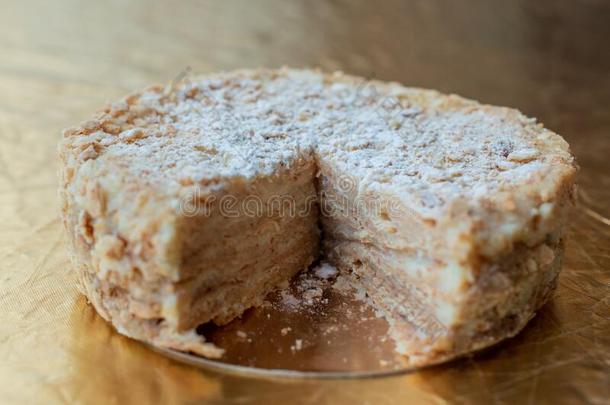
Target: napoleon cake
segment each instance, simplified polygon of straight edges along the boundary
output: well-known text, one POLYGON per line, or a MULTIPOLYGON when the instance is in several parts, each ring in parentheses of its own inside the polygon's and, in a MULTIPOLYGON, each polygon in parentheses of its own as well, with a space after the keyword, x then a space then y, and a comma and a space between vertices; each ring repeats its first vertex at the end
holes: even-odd
POLYGON ((163 87, 149 87, 108 106, 90 120, 65 131, 59 147, 61 215, 68 235, 72 262, 79 275, 82 290, 98 312, 122 334, 159 346, 218 358, 223 352, 194 331, 202 323, 226 324, 263 300, 266 295, 320 258, 329 261, 365 293, 371 305, 389 321, 397 349, 414 366, 437 363, 488 346, 519 332, 550 296, 560 270, 566 217, 574 199, 575 162, 564 139, 513 109, 485 105, 453 95, 334 73, 283 68, 278 70, 245 70, 204 76, 163 87))

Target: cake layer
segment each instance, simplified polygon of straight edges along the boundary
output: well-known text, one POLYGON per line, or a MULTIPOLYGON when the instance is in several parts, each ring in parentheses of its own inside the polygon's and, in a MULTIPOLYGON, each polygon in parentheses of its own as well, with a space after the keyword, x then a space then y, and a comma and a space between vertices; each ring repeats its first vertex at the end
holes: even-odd
POLYGON ((486 208, 487 224, 474 209, 449 211, 447 215, 432 220, 416 214, 390 190, 378 184, 373 192, 365 181, 341 170, 336 160, 320 163, 319 186, 325 257, 345 273, 350 273, 352 282, 389 321, 399 351, 407 356, 413 365, 433 363, 490 345, 519 331, 532 316, 553 289, 560 266, 562 227, 569 213, 572 189, 569 177, 555 189, 551 203, 526 195, 511 196, 512 201, 520 201, 509 211, 491 203, 486 208), (488 229, 501 214, 506 222, 497 225, 495 238, 488 238, 488 229), (487 244, 502 239, 509 241, 490 255, 487 244), (511 217, 520 212, 519 225, 511 223, 511 217))
POLYGON ((428 272, 432 279, 439 279, 435 273, 454 270, 437 266, 421 265, 426 261, 416 255, 377 249, 361 243, 351 242, 335 242, 328 246, 327 259, 351 277, 353 285, 364 292, 369 301, 390 323, 390 333, 397 343, 397 350, 408 357, 410 364, 415 366, 435 363, 489 346, 520 331, 547 299, 554 288, 561 264, 562 242, 549 237, 549 241, 534 247, 518 246, 515 251, 492 262, 482 262, 478 268, 469 270, 478 274, 476 281, 462 292, 442 293, 443 280, 427 281, 431 278, 408 275, 405 269, 415 269, 428 272))
POLYGON ((217 323, 226 323, 257 302, 281 282, 286 281, 299 271, 305 269, 318 256, 319 248, 318 214, 314 184, 315 168, 312 161, 303 161, 272 176, 263 176, 251 182, 238 182, 220 190, 206 193, 194 192, 198 201, 191 202, 200 209, 181 217, 178 227, 180 234, 189 236, 182 238, 182 258, 180 266, 180 279, 176 287, 177 298, 175 312, 177 327, 182 330, 195 327, 202 322, 213 320, 217 323))
POLYGON ((320 203, 325 234, 331 239, 350 240, 372 243, 381 248, 419 252, 434 259, 446 262, 467 262, 479 256, 491 258, 508 253, 519 243, 534 246, 544 241, 547 236, 563 226, 574 200, 573 171, 566 171, 560 176, 555 176, 551 167, 532 172, 525 181, 505 185, 493 193, 478 197, 467 192, 443 203, 443 209, 435 215, 415 209, 419 206, 413 199, 421 198, 389 182, 378 182, 366 177, 356 177, 350 167, 345 167, 343 160, 318 157, 320 203))
POLYGON ((84 290, 96 307, 119 331, 135 338, 218 355, 191 330, 203 322, 226 323, 261 301, 271 291, 311 264, 319 255, 318 213, 314 183, 315 169, 312 159, 306 160, 297 157, 292 163, 272 175, 260 176, 255 181, 246 181, 242 178, 231 178, 212 184, 190 184, 172 196, 138 179, 131 179, 139 185, 122 190, 111 162, 104 162, 100 159, 84 166, 72 180, 70 192, 63 192, 66 226, 72 229, 73 260, 81 271, 84 290))
MULTIPOLYGON (((237 263, 233 259, 223 266, 209 268, 220 272, 215 281, 203 280, 196 278, 178 283, 176 289, 180 309, 179 318, 179 329, 192 328, 205 321, 212 320, 218 324, 227 323, 240 314, 246 309, 261 301, 263 297, 281 283, 287 281, 300 271, 306 269, 319 255, 318 231, 316 226, 311 226, 299 232, 292 233, 290 238, 284 238, 276 242, 261 246, 256 249, 244 252, 245 257, 237 263), (235 310, 230 308, 240 308, 235 310)), ((208 271, 203 269, 202 274, 208 271)), ((251 237, 257 238, 256 234, 251 237)))

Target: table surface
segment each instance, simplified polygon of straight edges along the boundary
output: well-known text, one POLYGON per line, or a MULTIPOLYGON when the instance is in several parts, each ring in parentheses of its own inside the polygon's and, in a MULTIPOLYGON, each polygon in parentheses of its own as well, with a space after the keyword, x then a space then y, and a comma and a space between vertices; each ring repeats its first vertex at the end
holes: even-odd
POLYGON ((610 398, 610 104, 610 2, 590 0, 498 1, 477 0, 466 3, 450 1, 261 1, 102 2, 0 0, 0 360, 0 403, 193 403, 206 400, 213 403, 273 402, 363 403, 450 402, 512 403, 605 402, 610 398), (519 336, 472 358, 410 374, 366 380, 330 380, 302 381, 240 377, 198 369, 175 362, 113 332, 76 291, 57 214, 56 146, 62 128, 83 120, 108 101, 115 100, 133 89, 171 80, 187 67, 202 73, 234 68, 284 65, 317 67, 452 92, 487 103, 516 107, 567 138, 580 164, 580 208, 573 215, 564 267, 555 296, 519 336))

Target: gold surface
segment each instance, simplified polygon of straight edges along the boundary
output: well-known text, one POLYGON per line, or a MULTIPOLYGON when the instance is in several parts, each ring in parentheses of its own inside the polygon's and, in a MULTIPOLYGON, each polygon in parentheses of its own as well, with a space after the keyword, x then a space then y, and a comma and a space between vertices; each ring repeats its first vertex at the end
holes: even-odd
POLYGON ((212 403, 406 403, 411 402, 524 403, 607 403, 610 396, 610 130, 610 54, 608 50, 610 6, 602 1, 538 1, 534 2, 476 1, 469 2, 437 1, 301 1, 145 2, 16 1, 0 1, 0 315, 0 403, 194 403, 208 400, 212 403), (61 129, 88 117, 93 110, 133 89, 169 80, 190 65, 195 72, 285 64, 293 66, 314 66, 457 93, 489 103, 515 106, 566 137, 581 165, 581 209, 575 213, 563 271, 555 297, 519 336, 476 357, 410 374, 366 380, 293 380, 249 378, 202 370, 170 360, 114 332, 76 292, 57 215, 55 148, 61 129))

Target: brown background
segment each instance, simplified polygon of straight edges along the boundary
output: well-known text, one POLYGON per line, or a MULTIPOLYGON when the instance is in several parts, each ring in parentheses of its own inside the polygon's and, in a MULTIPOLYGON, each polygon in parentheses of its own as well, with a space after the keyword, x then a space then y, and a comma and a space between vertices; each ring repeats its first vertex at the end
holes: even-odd
POLYGON ((242 402, 283 403, 404 403, 407 398, 424 402, 539 403, 576 402, 607 403, 610 393, 610 127, 610 3, 596 0, 556 1, 286 1, 129 2, 25 1, 0 1, 0 403, 145 403, 242 402), (203 371, 171 361, 113 332, 76 293, 57 216, 55 151, 61 128, 82 121, 103 104, 137 88, 172 79, 189 65, 196 72, 286 64, 294 67, 313 66, 453 92, 488 103, 512 106, 536 117, 568 140, 581 166, 581 208, 574 216, 564 269, 556 296, 518 337, 472 359, 407 375, 359 381, 293 381, 244 378, 203 371))

